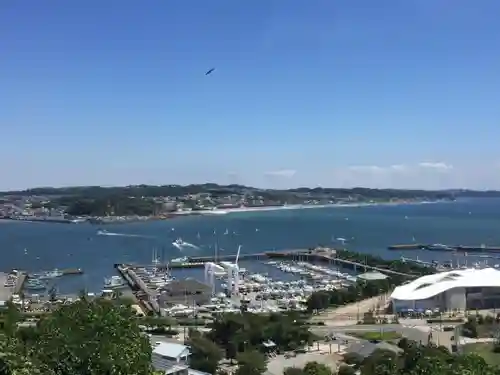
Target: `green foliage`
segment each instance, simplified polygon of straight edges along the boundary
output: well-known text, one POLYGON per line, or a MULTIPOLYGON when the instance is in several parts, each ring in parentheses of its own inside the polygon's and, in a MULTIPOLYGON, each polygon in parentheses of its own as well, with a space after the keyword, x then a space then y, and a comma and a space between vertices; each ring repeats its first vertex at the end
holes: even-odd
POLYGON ((218 346, 210 340, 195 331, 190 330, 188 345, 190 346, 191 355, 190 362, 190 366, 194 369, 212 374, 216 373, 219 361, 222 359, 222 352, 218 346))
POLYGON ((39 336, 32 350, 31 355, 43 370, 49 374, 66 375, 74 374, 85 375, 98 375, 102 374, 119 375, 149 375, 151 371, 151 348, 148 338, 142 334, 129 308, 125 307, 118 307, 109 301, 101 300, 90 302, 86 300, 80 300, 70 305, 63 306, 39 322, 38 331, 39 336))
POLYGON ((332 369, 326 365, 315 361, 314 361, 306 363, 303 370, 304 374, 305 375, 332 375, 332 369))
POLYGON ((361 368, 361 375, 455 375, 470 374, 474 375, 485 374, 489 375, 500 374, 500 368, 496 367, 490 366, 482 358, 475 354, 457 355, 452 355, 446 348, 433 345, 424 346, 412 341, 403 338, 398 345, 404 351, 398 354, 393 351, 385 350, 377 350, 370 356, 363 361, 361 368))
POLYGON ((111 196, 113 197, 101 198, 81 198, 77 197, 72 199, 64 198, 65 202, 60 202, 68 204, 66 211, 67 214, 75 216, 104 216, 109 215, 122 216, 133 215, 146 216, 155 214, 160 206, 152 199, 138 197, 138 198, 126 196, 111 196))
POLYGON ((261 353, 255 350, 249 350, 238 354, 237 358, 238 362, 238 368, 235 373, 235 375, 261 375, 266 371, 267 367, 267 358, 261 353))
POLYGON ((356 373, 356 371, 353 367, 345 365, 341 365, 338 370, 338 375, 355 375, 356 373))
POLYGON ((284 350, 292 350, 302 346, 310 342, 313 337, 306 326, 302 323, 300 315, 295 313, 262 315, 248 313, 238 314, 232 313, 230 314, 225 314, 215 319, 211 326, 212 330, 208 333, 208 337, 214 342, 224 349, 228 358, 236 358, 237 353, 245 351, 248 348, 255 348, 258 350, 264 350, 263 345, 266 341, 271 341, 275 343, 277 349, 284 350))

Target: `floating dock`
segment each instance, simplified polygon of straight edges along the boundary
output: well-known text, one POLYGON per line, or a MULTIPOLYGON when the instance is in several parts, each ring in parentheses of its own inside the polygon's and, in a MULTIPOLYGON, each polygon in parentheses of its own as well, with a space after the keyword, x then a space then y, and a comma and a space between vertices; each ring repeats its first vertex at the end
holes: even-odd
POLYGON ((500 247, 490 246, 480 245, 482 246, 473 246, 453 245, 431 244, 400 244, 396 245, 392 245, 387 248, 390 250, 402 251, 417 250, 421 250, 437 252, 450 252, 473 253, 500 253, 500 247))

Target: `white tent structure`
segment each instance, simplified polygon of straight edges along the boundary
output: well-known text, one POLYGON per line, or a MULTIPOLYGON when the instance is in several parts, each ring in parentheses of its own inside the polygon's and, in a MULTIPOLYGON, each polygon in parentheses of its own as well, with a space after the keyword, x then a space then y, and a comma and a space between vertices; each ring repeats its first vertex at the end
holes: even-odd
POLYGON ((239 292, 240 270, 238 264, 239 257, 242 245, 239 245, 235 261, 234 263, 224 261, 219 263, 227 272, 228 286, 231 290, 231 294, 238 296, 239 292))
POLYGON ((469 269, 460 269, 424 276, 395 288, 391 296, 393 303, 394 311, 409 310, 430 310, 439 309, 443 311, 459 310, 463 311, 467 309, 500 307, 500 271, 494 268, 485 268, 479 269, 471 268, 469 269))

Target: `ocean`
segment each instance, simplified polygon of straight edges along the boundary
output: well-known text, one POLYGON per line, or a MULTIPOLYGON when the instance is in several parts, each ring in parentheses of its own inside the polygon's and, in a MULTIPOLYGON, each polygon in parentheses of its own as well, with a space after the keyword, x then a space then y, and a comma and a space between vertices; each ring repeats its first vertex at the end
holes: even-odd
MULTIPOLYGON (((145 264, 151 264, 154 249, 165 260, 185 256, 209 255, 214 253, 214 244, 218 241, 220 254, 235 254, 240 244, 242 253, 314 247, 318 245, 341 246, 337 238, 347 239, 345 246, 355 251, 377 254, 386 258, 398 258, 402 255, 428 261, 433 260, 444 261, 452 259, 456 262, 458 257, 450 254, 419 251, 388 251, 387 247, 393 244, 417 242, 469 245, 485 245, 500 246, 500 199, 488 199, 484 198, 426 204, 367 206, 363 207, 337 207, 306 209, 242 212, 219 215, 184 217, 162 221, 107 225, 102 228, 117 235, 97 236, 98 227, 87 224, 77 225, 0 221, 1 272, 17 269, 32 271, 49 270, 56 268, 83 268, 84 274, 80 276, 66 276, 57 281, 60 293, 74 293, 81 289, 97 292, 102 289, 104 278, 115 274, 113 264, 131 262, 145 264), (178 237, 196 246, 179 250, 171 244, 178 237)), ((277 270, 261 263, 245 262, 239 265, 255 272, 276 272, 277 270)), ((202 270, 184 270, 177 273, 181 276, 201 276, 202 270)), ((468 262, 477 261, 478 257, 468 256, 468 262)), ((497 259, 488 259, 492 266, 497 259)))

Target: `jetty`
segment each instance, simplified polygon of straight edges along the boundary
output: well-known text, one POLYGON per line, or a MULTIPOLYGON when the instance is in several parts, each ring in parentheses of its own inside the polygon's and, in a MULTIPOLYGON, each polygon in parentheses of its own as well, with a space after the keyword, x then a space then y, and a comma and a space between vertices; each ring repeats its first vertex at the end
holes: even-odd
POLYGON ((422 250, 436 252, 448 252, 471 253, 500 253, 500 247, 496 246, 488 246, 484 245, 476 246, 452 245, 436 244, 426 244, 415 243, 411 244, 399 244, 388 246, 389 250, 401 251, 422 250))

